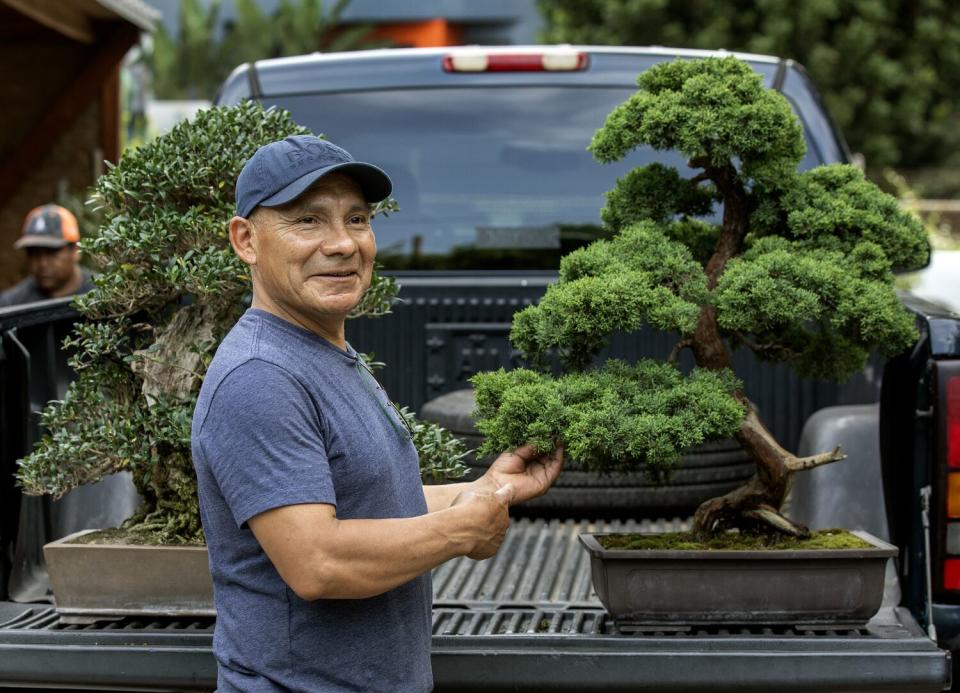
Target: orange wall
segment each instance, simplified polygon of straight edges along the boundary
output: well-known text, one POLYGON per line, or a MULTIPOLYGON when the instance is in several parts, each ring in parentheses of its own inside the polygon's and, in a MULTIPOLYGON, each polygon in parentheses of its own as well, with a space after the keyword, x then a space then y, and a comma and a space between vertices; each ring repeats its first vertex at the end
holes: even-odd
POLYGON ((388 39, 394 42, 397 47, 438 47, 462 44, 462 33, 460 27, 442 18, 436 18, 419 22, 408 22, 378 25, 373 33, 375 37, 388 39))

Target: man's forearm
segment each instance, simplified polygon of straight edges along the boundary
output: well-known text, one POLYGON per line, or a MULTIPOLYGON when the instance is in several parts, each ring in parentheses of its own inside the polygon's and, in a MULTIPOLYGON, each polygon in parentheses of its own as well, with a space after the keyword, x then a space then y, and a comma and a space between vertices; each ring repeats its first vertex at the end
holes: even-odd
POLYGON ((407 582, 452 558, 465 554, 471 545, 465 533, 458 531, 459 519, 451 509, 413 518, 387 519, 336 520, 334 533, 322 542, 322 548, 315 554, 313 564, 316 592, 307 597, 334 599, 364 598, 376 596, 407 582))
POLYGON ((435 485, 424 485, 423 489, 429 513, 448 508, 459 494, 466 491, 493 492, 497 490, 497 486, 485 476, 470 482, 435 485))
POLYGON ((470 494, 451 507, 412 518, 362 519, 337 519, 333 506, 322 504, 285 505, 250 518, 249 526, 283 579, 297 595, 306 600, 364 598, 378 595, 402 584, 454 557, 477 553, 482 554, 492 538, 506 531, 508 499, 497 498, 492 494, 470 494))

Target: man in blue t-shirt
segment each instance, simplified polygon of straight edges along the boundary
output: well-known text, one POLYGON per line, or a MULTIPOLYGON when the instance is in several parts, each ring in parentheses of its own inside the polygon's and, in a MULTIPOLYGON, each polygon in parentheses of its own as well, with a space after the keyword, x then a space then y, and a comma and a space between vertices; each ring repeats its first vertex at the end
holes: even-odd
POLYGON ((501 455, 479 481, 424 487, 420 482, 417 454, 403 421, 345 339, 344 321, 370 284, 376 245, 371 227, 372 205, 392 192, 388 175, 330 143, 311 136, 295 136, 260 148, 243 169, 237 183, 237 216, 230 221, 230 240, 237 255, 252 268, 253 305, 224 339, 204 379, 193 421, 193 449, 218 614, 214 643, 220 691, 429 691, 432 686, 430 659, 432 568, 456 556, 485 559, 496 553, 509 525, 507 506, 547 492, 562 467, 562 449, 537 457, 529 446, 501 455))

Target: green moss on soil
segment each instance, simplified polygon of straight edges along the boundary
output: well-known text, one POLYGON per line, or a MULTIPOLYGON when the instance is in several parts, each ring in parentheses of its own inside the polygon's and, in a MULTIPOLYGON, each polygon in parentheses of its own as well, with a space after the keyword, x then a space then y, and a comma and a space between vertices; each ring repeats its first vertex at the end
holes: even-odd
POLYGON ((597 537, 598 542, 606 549, 649 550, 809 550, 836 549, 857 549, 872 548, 871 544, 845 530, 837 529, 827 529, 814 532, 808 539, 798 539, 794 537, 729 532, 718 535, 705 541, 698 541, 690 532, 683 532, 656 534, 616 534, 597 537))
MULTIPOLYGON (((133 531, 122 528, 103 529, 85 534, 68 542, 72 544, 95 544, 156 546, 157 545, 171 545, 169 541, 164 541, 162 537, 154 533, 141 531, 133 531)), ((203 546, 202 541, 176 544, 182 546, 203 546)))

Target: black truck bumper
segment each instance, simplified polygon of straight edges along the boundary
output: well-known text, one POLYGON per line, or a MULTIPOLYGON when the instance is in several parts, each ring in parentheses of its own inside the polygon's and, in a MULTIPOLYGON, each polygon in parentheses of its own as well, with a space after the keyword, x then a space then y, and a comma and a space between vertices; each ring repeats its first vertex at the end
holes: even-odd
MULTIPOLYGON (((863 629, 813 633, 779 629, 714 629, 675 633, 614 634, 600 610, 501 609, 497 610, 437 608, 434 617, 433 665, 437 691, 548 690, 587 691, 636 690, 665 691, 939 691, 950 685, 950 655, 929 642, 905 610, 886 608, 863 629)), ((127 621, 105 627, 62 626, 51 609, 34 610, 0 630, 0 686, 19 686, 137 691, 179 690, 192 691, 213 690, 216 682, 216 668, 212 653, 212 624, 208 622, 159 621, 147 622, 127 621)))
MULTIPOLYGON (((433 666, 437 691, 552 690, 583 691, 645 690, 670 692, 689 691, 941 691, 950 685, 950 655, 930 641, 905 609, 885 607, 866 627, 819 631, 756 627, 722 627, 619 635, 591 591, 586 552, 576 545, 576 534, 587 529, 646 529, 643 525, 521 519, 515 522, 497 557, 479 563, 460 558, 434 571, 433 666)), ((212 649, 213 621, 182 619, 134 619, 83 626, 61 624, 55 611, 47 605, 0 604, 0 686, 109 689, 129 691, 213 690, 217 678, 212 649)))
POLYGON ((714 629, 682 633, 650 633, 620 637, 606 632, 584 637, 520 634, 508 636, 434 636, 433 665, 438 690, 477 691, 481 690, 652 691, 940 691, 950 685, 950 657, 926 638, 906 610, 886 608, 863 629, 816 633, 777 629, 714 629))

